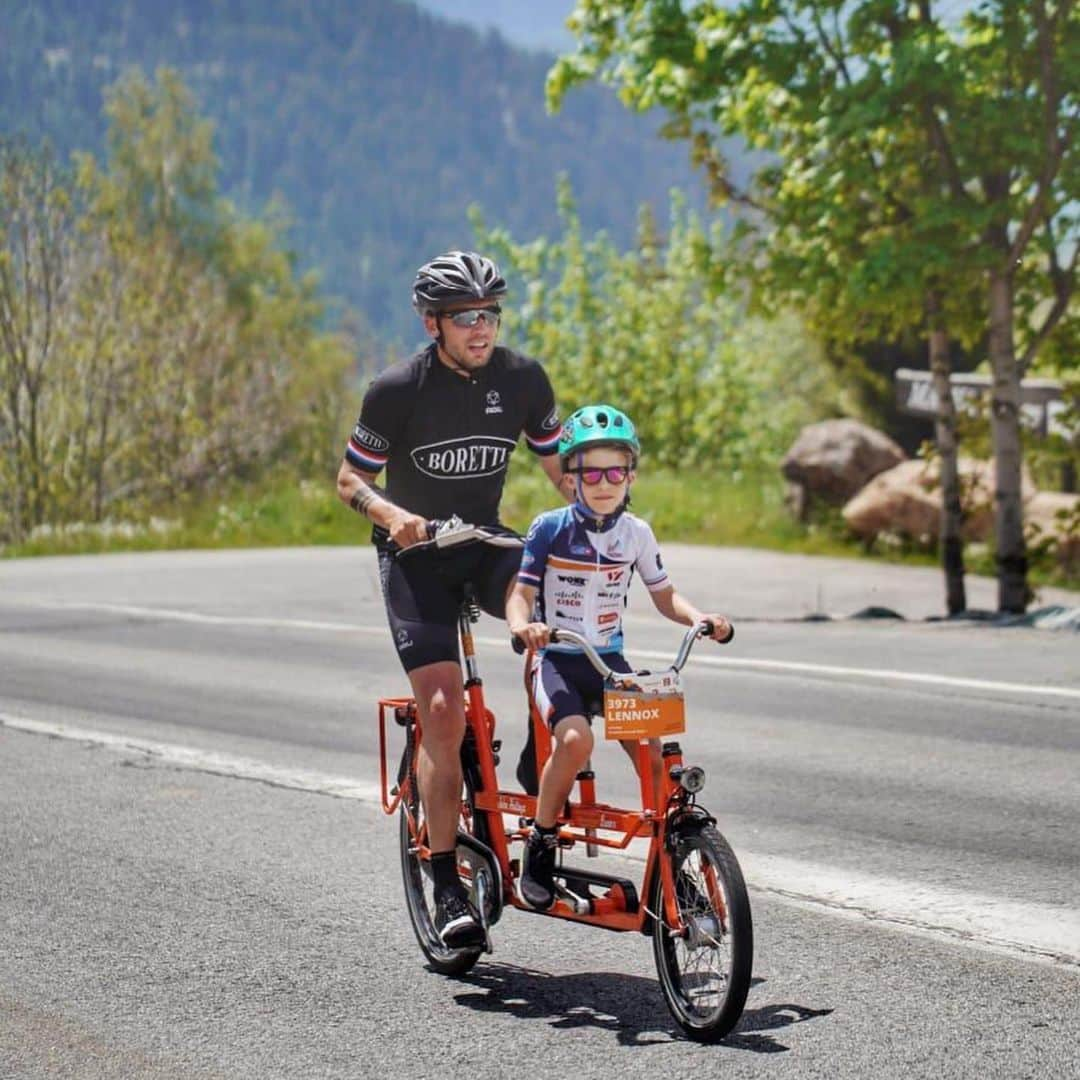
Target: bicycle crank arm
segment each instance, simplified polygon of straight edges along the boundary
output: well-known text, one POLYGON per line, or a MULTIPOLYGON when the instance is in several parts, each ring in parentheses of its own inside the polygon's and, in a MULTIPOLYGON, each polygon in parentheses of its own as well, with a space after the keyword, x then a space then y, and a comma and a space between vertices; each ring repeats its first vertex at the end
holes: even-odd
POLYGON ((591 913, 592 907, 590 900, 575 893, 556 880, 555 885, 555 892, 558 897, 568 903, 574 912, 579 915, 587 915, 591 913))

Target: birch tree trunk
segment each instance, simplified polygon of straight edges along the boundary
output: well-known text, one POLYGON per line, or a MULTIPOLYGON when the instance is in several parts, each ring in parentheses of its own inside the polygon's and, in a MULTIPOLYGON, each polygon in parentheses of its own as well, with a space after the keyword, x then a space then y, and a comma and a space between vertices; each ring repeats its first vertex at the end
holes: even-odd
POLYGON ((996 552, 998 572, 998 609, 1003 612, 1024 613, 1028 602, 1027 563, 1021 494, 1020 373, 1015 352, 1013 332, 1013 283, 1008 271, 996 269, 990 272, 989 285, 990 327, 989 352, 993 378, 991 405, 991 426, 996 478, 994 497, 996 552))

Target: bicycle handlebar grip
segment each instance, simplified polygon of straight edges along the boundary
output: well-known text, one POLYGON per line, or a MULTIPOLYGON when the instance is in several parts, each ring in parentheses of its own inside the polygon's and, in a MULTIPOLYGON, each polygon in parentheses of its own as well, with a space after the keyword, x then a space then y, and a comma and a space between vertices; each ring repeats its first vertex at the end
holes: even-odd
MULTIPOLYGON (((513 649, 518 655, 522 655, 527 651, 527 647, 523 639, 518 635, 515 634, 511 636, 511 644, 513 649)), ((550 628, 549 635, 549 642, 554 643, 560 640, 559 631, 555 628, 550 628)))
MULTIPOLYGON (((727 636, 722 639, 718 640, 717 644, 727 644, 731 642, 735 635, 734 625, 729 623, 729 632, 727 636)), ((703 620, 706 633, 711 637, 715 632, 715 625, 712 620, 703 620)))

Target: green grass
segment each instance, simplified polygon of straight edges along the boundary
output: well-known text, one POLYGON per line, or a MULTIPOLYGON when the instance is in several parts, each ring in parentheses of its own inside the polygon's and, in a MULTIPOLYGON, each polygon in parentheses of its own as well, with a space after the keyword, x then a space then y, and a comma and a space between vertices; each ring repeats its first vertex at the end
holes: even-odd
MULTIPOLYGON (((320 481, 283 476, 259 488, 238 490, 232 497, 192 504, 171 520, 153 519, 147 524, 76 525, 37 534, 28 542, 0 549, 2 555, 9 557, 165 549, 367 544, 371 528, 338 501, 331 478, 320 481)), ((690 472, 643 473, 634 486, 633 510, 651 523, 660 541, 763 548, 795 553, 876 559, 899 564, 936 566, 937 552, 910 544, 877 545, 871 550, 847 534, 837 510, 823 510, 806 526, 794 521, 783 503, 783 483, 776 472, 735 477, 690 472)), ((533 466, 512 471, 503 500, 503 519, 523 532, 536 514, 557 504, 558 499, 543 474, 533 466)), ((1031 584, 1080 589, 1080 572, 1067 573, 1047 558, 1032 563, 1031 584)), ((968 572, 994 575, 992 554, 971 544, 966 557, 968 572)))

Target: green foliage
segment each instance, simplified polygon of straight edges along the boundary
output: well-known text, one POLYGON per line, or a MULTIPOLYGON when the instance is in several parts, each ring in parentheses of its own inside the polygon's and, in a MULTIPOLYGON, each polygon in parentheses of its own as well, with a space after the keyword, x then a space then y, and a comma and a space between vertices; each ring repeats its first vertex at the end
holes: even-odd
POLYGON ((778 460, 800 425, 820 416, 836 396, 816 347, 794 317, 785 314, 770 321, 749 317, 735 300, 712 292, 706 285, 715 242, 678 196, 674 198, 667 235, 662 237, 650 212, 643 209, 635 249, 621 253, 605 235, 585 238, 567 180, 560 184, 561 237, 517 244, 505 230, 486 229, 477 217, 481 246, 497 253, 505 269, 529 284, 525 304, 512 306, 507 315, 507 338, 545 363, 565 413, 585 403, 608 402, 626 411, 639 427, 645 468, 699 466, 734 473, 778 460))
POLYGON ((114 519, 141 520, 156 512, 167 514, 186 499, 225 489, 238 479, 257 477, 284 460, 303 472, 332 455, 342 426, 342 392, 351 361, 345 341, 320 331, 322 311, 311 279, 298 279, 275 223, 244 220, 218 197, 208 129, 190 110, 191 99, 174 72, 162 71, 153 85, 136 72, 117 84, 110 96, 112 155, 104 169, 83 155, 74 178, 58 174, 48 154, 16 142, 0 146, 0 444, 0 488, 16 493, 0 505, 0 540, 21 540, 41 526, 114 519))
POLYGON ((580 41, 577 53, 559 60, 548 76, 548 100, 559 106, 570 87, 597 77, 617 85, 624 102, 637 110, 661 106, 671 114, 670 132, 690 140, 711 181, 713 196, 744 211, 737 235, 746 257, 730 265, 755 272, 757 304, 796 303, 827 340, 841 342, 886 340, 923 327, 927 289, 940 289, 949 336, 969 347, 984 343, 988 319, 982 275, 1010 253, 993 242, 1012 223, 1037 228, 1039 253, 1017 269, 1018 332, 1022 346, 1041 346, 1034 316, 1042 301, 1071 293, 1076 271, 1056 261, 1070 256, 1077 239, 1078 155, 1068 127, 1080 83, 1079 20, 1073 5, 992 0, 951 21, 937 14, 931 0, 916 4, 787 0, 681 5, 661 0, 580 0, 571 21, 580 41), (766 155, 749 189, 737 189, 719 149, 719 136, 735 134, 766 155))

